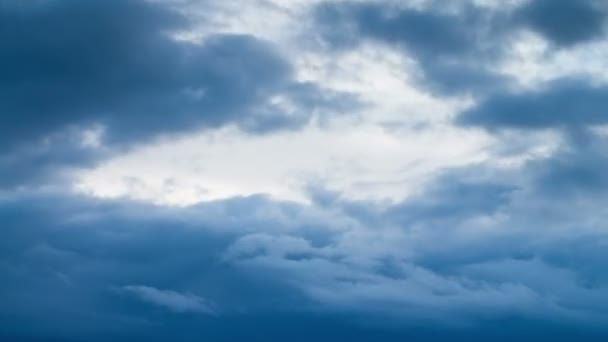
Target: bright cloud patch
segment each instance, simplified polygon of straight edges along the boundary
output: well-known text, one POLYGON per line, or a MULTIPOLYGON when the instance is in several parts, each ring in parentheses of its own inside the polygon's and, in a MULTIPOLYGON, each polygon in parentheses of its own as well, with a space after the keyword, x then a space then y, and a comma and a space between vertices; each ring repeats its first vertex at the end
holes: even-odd
POLYGON ((284 133, 262 136, 245 135, 229 129, 182 140, 178 144, 170 143, 135 151, 131 154, 113 160, 93 171, 84 173, 76 188, 100 197, 130 197, 154 202, 181 205, 217 199, 256 194, 267 194, 277 199, 307 202, 307 188, 312 185, 323 186, 353 199, 399 200, 420 189, 424 183, 446 167, 461 166, 486 160, 488 154, 484 149, 489 139, 481 133, 468 133, 446 127, 426 130, 391 129, 372 125, 354 125, 331 130, 312 128, 296 133, 284 133), (422 151, 415 146, 435 145, 432 151, 422 151))

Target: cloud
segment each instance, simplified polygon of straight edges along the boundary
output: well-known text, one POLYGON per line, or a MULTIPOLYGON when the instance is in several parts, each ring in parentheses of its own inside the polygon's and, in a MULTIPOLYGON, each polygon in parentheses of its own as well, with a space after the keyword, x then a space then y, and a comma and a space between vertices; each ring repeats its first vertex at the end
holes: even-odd
POLYGON ((110 150, 98 144, 97 139, 102 133, 101 129, 91 128, 69 127, 47 136, 43 139, 21 144, 12 151, 0 154, 0 189, 10 189, 42 186, 51 183, 57 184, 69 181, 69 175, 70 167, 79 166, 92 166, 100 160, 112 154, 110 150))
POLYGON ((602 1, 588 0, 533 0, 527 2, 515 12, 514 16, 525 25, 536 31, 552 42, 559 46, 564 46, 566 47, 600 38, 605 34, 605 30, 608 17, 608 11, 602 1))
POLYGON ((342 1, 338 2, 326 1, 317 5, 314 13, 321 40, 328 46, 339 51, 350 49, 367 41, 377 41, 400 50, 417 63, 422 73, 418 83, 428 90, 440 94, 472 94, 477 96, 501 92, 513 86, 513 80, 527 76, 497 72, 496 64, 508 62, 515 46, 521 42, 527 30, 535 33, 552 43, 542 57, 543 63, 553 54, 576 48, 579 43, 600 42, 605 33, 608 12, 601 1, 587 0, 582 1, 562 0, 532 0, 524 1, 502 2, 498 4, 484 1, 458 1, 446 6, 441 2, 428 1, 416 3, 342 1))
POLYGON ((170 290, 161 290, 148 286, 142 286, 130 285, 122 287, 122 289, 132 294, 145 302, 163 307, 175 312, 182 313, 186 313, 190 312, 195 313, 199 313, 212 314, 214 311, 206 300, 195 295, 189 294, 184 294, 170 290))
POLYGON ((502 87, 506 80, 489 69, 491 62, 499 56, 506 40, 508 25, 505 13, 475 6, 465 3, 443 11, 441 6, 429 6, 422 8, 392 5, 388 3, 376 2, 325 2, 316 7, 315 14, 321 36, 327 44, 338 49, 350 48, 366 40, 379 41, 403 50, 419 64, 424 74, 420 82, 435 92, 450 94, 472 92, 486 92, 502 87))
POLYGON ((608 160, 608 156, 605 151, 605 140, 585 131, 578 136, 574 136, 556 153, 552 157, 540 162, 533 163, 530 169, 530 176, 535 180, 535 188, 539 191, 558 198, 583 199, 590 196, 601 196, 608 187, 608 177, 602 172, 608 160))
POLYGON ((201 45, 176 41, 169 36, 169 31, 184 27, 185 18, 166 8, 140 1, 112 1, 107 2, 91 1, 63 1, 35 2, 24 6, 4 5, 2 31, 4 38, 2 73, 8 76, 3 78, 2 87, 4 96, 2 103, 4 139, 22 139, 36 137, 70 123, 79 124, 97 120, 109 126, 108 139, 132 141, 153 134, 189 128, 194 124, 206 123, 213 126, 238 117, 238 111, 287 83, 289 68, 266 44, 246 36, 216 36, 201 45), (86 22, 72 18, 87 18, 86 22))
MULTIPOLYGON (((535 160, 526 164, 519 174, 503 177, 494 170, 471 166, 464 170, 450 170, 426 191, 401 203, 353 202, 341 197, 311 205, 274 201, 261 196, 209 202, 183 208, 171 208, 124 201, 107 201, 44 193, 5 194, 0 204, 6 238, 0 244, 0 265, 4 276, 1 316, 13 315, 9 321, 17 332, 31 329, 31 320, 47 323, 35 331, 50 336, 59 336, 66 322, 78 321, 81 328, 71 331, 70 336, 89 336, 113 326, 120 335, 145 337, 148 331, 158 340, 180 329, 190 332, 180 340, 229 336, 231 332, 194 328, 215 324, 248 330, 246 322, 270 312, 269 321, 261 320, 257 329, 270 329, 268 337, 284 333, 269 328, 278 318, 290 321, 289 332, 309 326, 307 322, 334 320, 338 336, 360 319, 368 322, 369 329, 360 339, 371 340, 372 330, 397 340, 411 334, 432 342, 424 327, 432 326, 436 334, 460 333, 475 336, 494 336, 490 321, 514 324, 513 336, 552 335, 560 331, 571 337, 581 323, 589 332, 582 335, 592 339, 605 318, 606 276, 601 270, 605 252, 601 226, 605 196, 590 188, 584 197, 572 197, 568 204, 546 188, 547 171, 562 172, 564 163, 576 165, 581 159, 563 151, 544 161, 535 160), (211 301, 219 315, 193 315, 201 318, 178 318, 170 312, 208 312, 211 301), (117 284, 155 284, 126 286, 122 290, 135 296, 119 296, 108 290, 117 284), (417 327, 386 328, 385 323, 411 321, 417 327), (148 303, 169 309, 152 311, 148 303), (557 329, 551 322, 559 322, 564 327, 557 329)), ((605 160, 604 156, 574 145, 577 151, 605 160)), ((329 338, 327 332, 313 336, 329 338)))
POLYGON ((471 50, 474 46, 473 36, 475 32, 462 25, 464 20, 461 16, 441 14, 433 11, 405 8, 378 3, 369 3, 346 2, 342 3, 322 3, 316 10, 320 25, 336 22, 339 26, 333 31, 328 27, 321 27, 327 30, 328 40, 335 44, 345 44, 352 43, 348 40, 357 40, 361 37, 375 38, 397 44, 403 44, 417 56, 424 57, 431 57, 436 54, 443 55, 461 55, 471 50))
POLYGON ((511 48, 525 35, 552 52, 572 49, 580 52, 602 35, 594 2, 529 2, 506 6, 504 1, 410 2, 338 2, 289 5, 281 0, 263 1, 279 21, 257 31, 253 26, 270 20, 230 15, 231 4, 219 13, 206 1, 188 4, 208 13, 202 34, 181 1, 106 1, 46 0, 1 3, 0 13, 0 97, 0 218, 3 237, 0 242, 0 339, 4 340, 307 341, 583 340, 604 342, 608 336, 607 201, 608 136, 601 110, 605 107, 605 85, 586 79, 563 79, 524 87, 504 80, 496 66, 511 48), (73 193, 71 166, 94 166, 109 156, 116 157, 90 179, 89 195, 73 193), (578 13, 592 25, 559 29, 539 13, 578 13), (202 130, 194 137, 153 141, 202 130), (295 34, 267 31, 293 25, 295 34))
POLYGON ((538 90, 513 93, 501 93, 490 97, 475 107, 463 113, 457 118, 457 122, 464 125, 475 125, 493 129, 509 128, 532 129, 559 128, 573 129, 591 125, 604 124, 606 120, 604 109, 608 103, 606 86, 594 85, 581 81, 566 79, 549 83, 538 90))
MULTIPOLYGON (((165 3, 139 0, 82 1, 68 0, 53 0, 22 3, 5 3, 0 6, 0 60, 0 72, 3 76, 0 82, 0 153, 13 161, 20 155, 8 152, 15 148, 39 150, 44 148, 45 140, 75 128, 85 130, 100 126, 104 129, 99 141, 112 149, 147 141, 155 137, 233 124, 250 133, 263 133, 284 129, 293 129, 307 123, 313 115, 322 115, 331 108, 348 108, 357 102, 354 97, 322 89, 314 83, 296 81, 290 64, 276 51, 272 43, 244 34, 214 34, 197 43, 173 38, 177 32, 191 29, 190 20, 165 3)), ((38 172, 32 177, 45 177, 44 172, 59 169, 62 159, 67 166, 79 164, 80 158, 46 157, 53 166, 43 164, 43 158, 26 157, 22 160, 6 162, 9 168, 28 170, 24 174, 38 172)))

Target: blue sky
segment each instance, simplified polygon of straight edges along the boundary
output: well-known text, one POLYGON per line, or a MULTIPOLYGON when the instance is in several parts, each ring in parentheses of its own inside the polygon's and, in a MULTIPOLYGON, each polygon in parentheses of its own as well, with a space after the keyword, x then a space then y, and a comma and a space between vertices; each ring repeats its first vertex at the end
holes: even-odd
POLYGON ((344 341, 511 341, 604 341, 608 336, 608 122, 608 3, 597 0, 0 0, 0 263, 0 339, 10 341, 344 341))

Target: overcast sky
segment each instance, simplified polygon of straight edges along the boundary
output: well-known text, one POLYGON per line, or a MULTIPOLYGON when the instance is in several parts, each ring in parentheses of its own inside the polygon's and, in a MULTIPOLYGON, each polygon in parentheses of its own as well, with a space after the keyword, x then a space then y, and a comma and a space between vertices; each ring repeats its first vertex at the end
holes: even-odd
POLYGON ((599 0, 0 0, 0 340, 13 341, 506 341, 605 341, 608 335, 608 1, 599 0))

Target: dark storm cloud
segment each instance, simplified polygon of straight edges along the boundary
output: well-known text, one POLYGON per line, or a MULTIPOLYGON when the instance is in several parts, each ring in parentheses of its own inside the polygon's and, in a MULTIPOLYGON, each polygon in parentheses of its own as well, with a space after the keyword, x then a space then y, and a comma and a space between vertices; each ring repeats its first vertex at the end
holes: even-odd
POLYGON ((52 183, 56 184, 61 183, 67 178, 66 169, 71 166, 90 166, 101 159, 110 155, 109 151, 99 146, 89 145, 83 140, 83 129, 72 127, 54 133, 41 140, 30 142, 16 146, 13 150, 4 154, 0 153, 0 189, 13 189, 21 187, 33 187, 52 183))
POLYGON ((605 30, 608 17, 608 9, 605 2, 593 0, 530 0, 515 13, 515 18, 524 25, 539 33, 552 42, 560 46, 570 46, 579 43, 596 39, 605 35, 605 30))
POLYGON ((0 5, 0 136, 0 167, 13 170, 13 176, 3 178, 1 183, 9 183, 9 178, 14 178, 16 186, 28 180, 27 173, 37 178, 46 177, 46 172, 61 169, 61 164, 76 165, 82 160, 90 162, 96 157, 87 151, 79 151, 75 146, 61 153, 57 144, 50 153, 38 153, 50 149, 45 140, 73 138, 56 136, 74 127, 85 129, 98 124, 106 127, 102 142, 113 148, 147 140, 157 135, 191 131, 203 127, 217 127, 231 122, 250 132, 259 133, 282 129, 293 129, 307 123, 312 114, 321 115, 330 108, 349 108, 357 102, 352 96, 324 90, 314 83, 299 83, 292 80, 292 67, 268 43, 246 35, 213 35, 200 44, 175 40, 169 34, 189 28, 188 20, 162 3, 155 3, 139 0, 51 0, 47 1, 3 1, 0 5), (290 112, 270 100, 277 95, 296 109, 290 112))
MULTIPOLYGON (((151 331, 180 335, 180 331, 164 326, 184 321, 191 332, 183 332, 184 336, 205 334, 193 325, 210 323, 206 317, 191 319, 187 314, 216 313, 213 302, 219 305, 218 312, 229 315, 245 310, 266 311, 279 303, 302 306, 297 293, 240 272, 221 260, 221 253, 236 236, 270 226, 279 229, 290 229, 287 225, 277 226, 277 218, 272 216, 271 211, 288 216, 298 225, 306 225, 308 221, 299 218, 299 210, 287 204, 271 203, 261 197, 235 199, 184 210, 164 208, 126 202, 108 202, 58 195, 14 195, 0 198, 0 214, 4 239, 0 243, 1 294, 0 317, 0 336, 9 334, 41 336, 50 338, 63 336, 71 340, 90 339, 99 334, 145 336, 151 331), (180 313, 180 318, 173 322, 175 313, 180 313)), ((155 336, 149 337, 161 340, 168 338, 155 336)))
POLYGON ((477 125, 491 129, 510 128, 532 129, 555 128, 575 129, 588 125, 603 124, 608 121, 606 110, 608 103, 608 89, 604 86, 595 86, 582 81, 564 80, 559 80, 545 85, 540 89, 514 93, 501 93, 490 97, 472 109, 463 113, 458 119, 459 123, 465 125, 477 125))
POLYGON ((464 182, 455 177, 447 177, 435 183, 421 196, 407 201, 391 209, 388 216, 404 225, 421 220, 429 222, 436 220, 454 219, 459 220, 468 217, 474 217, 480 214, 490 215, 509 202, 510 195, 515 189, 511 186, 498 183, 494 184, 486 182, 480 183, 470 183, 464 182))
POLYGON ((547 159, 530 163, 529 176, 533 177, 536 190, 556 198, 562 198, 574 201, 596 196, 601 197, 608 189, 608 174, 604 171, 608 165, 608 154, 606 148, 606 141, 593 135, 589 132, 582 132, 587 134, 583 139, 576 137, 568 140, 559 152, 547 159))
MULTIPOLYGON (((504 216, 520 216, 509 195, 489 206, 477 199, 487 197, 493 185, 450 186, 446 177, 446 185, 430 193, 425 203, 384 208, 380 226, 356 227, 348 215, 338 213, 344 202, 327 211, 258 197, 212 202, 188 208, 164 208, 128 202, 101 201, 61 195, 25 194, 1 197, 0 206, 4 238, 0 243, 0 266, 3 276, 0 286, 0 336, 76 340, 129 340, 136 339, 193 341, 203 339, 226 341, 247 337, 252 340, 284 339, 332 341, 339 337, 362 341, 413 339, 432 342, 450 337, 534 340, 559 334, 565 341, 575 337, 601 340, 606 331, 590 323, 606 311, 601 301, 607 277, 600 277, 604 252, 597 234, 589 231, 558 240, 532 225, 525 231, 506 221, 500 233, 465 235, 473 211, 483 216, 502 210, 504 216), (385 247, 376 253, 374 243, 394 228, 395 221, 407 239, 398 250, 385 247), (329 243, 316 245, 305 233, 321 225, 329 243), (464 198, 470 209, 444 210, 458 198, 464 198), (399 219, 408 210, 415 215, 406 222, 399 219), (576 316, 560 312, 581 312, 585 325, 576 316), (437 210, 420 211, 419 206, 437 206, 437 210), (553 307, 546 302, 551 297, 560 299, 553 307), (458 325, 463 320, 472 324, 458 325)), ((578 205, 578 211, 594 209, 578 205)), ((539 194, 532 200, 543 200, 539 194)))
MULTIPOLYGON (((306 117, 291 118, 265 102, 270 96, 283 93, 290 99, 290 88, 297 87, 297 83, 291 81, 291 67, 273 49, 269 44, 246 35, 216 35, 199 44, 175 41, 168 34, 188 27, 187 20, 168 8, 138 0, 81 1, 71 0, 52 0, 48 1, 3 2, 0 8, 0 75, 0 108, 2 123, 0 130, 3 147, 43 136, 68 124, 87 124, 99 122, 108 126, 108 141, 123 143, 137 141, 157 134, 191 129, 202 126, 216 126, 229 122, 243 123, 255 130, 267 130, 262 123, 255 122, 258 115, 278 128, 291 124, 290 119, 305 123, 306 117)), ((313 84, 297 90, 295 102, 302 98, 303 90, 320 92, 313 84)), ((315 103, 303 103, 311 108, 315 103)))

